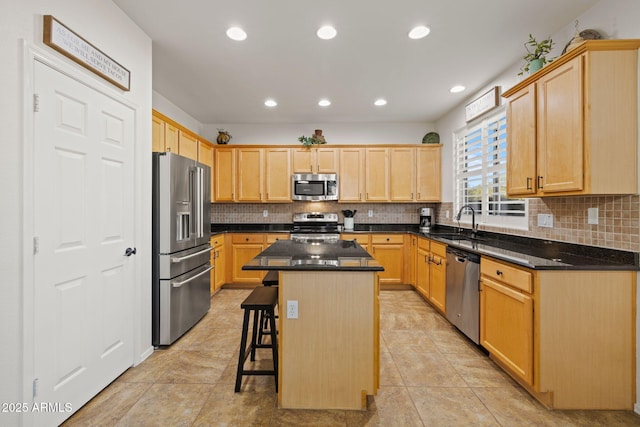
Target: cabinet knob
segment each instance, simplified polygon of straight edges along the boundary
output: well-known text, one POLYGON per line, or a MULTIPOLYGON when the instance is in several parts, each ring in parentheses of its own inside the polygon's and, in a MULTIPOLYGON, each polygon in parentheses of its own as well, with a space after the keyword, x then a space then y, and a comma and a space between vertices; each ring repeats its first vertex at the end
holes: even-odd
POLYGON ((247 238, 246 236, 245 241, 247 241, 248 243, 249 239, 248 236, 247 238))
POLYGON ((496 275, 501 276, 503 275, 503 272, 499 270, 496 270, 496 275))
POLYGON ((389 241, 391 239, 387 237, 386 240, 387 241, 389 241))

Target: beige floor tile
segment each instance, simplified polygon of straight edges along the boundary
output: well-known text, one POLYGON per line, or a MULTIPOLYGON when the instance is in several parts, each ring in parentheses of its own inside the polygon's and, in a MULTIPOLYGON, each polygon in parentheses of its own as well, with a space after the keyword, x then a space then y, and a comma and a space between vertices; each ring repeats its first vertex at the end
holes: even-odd
POLYGON ((447 355, 447 359, 469 387, 498 387, 515 386, 514 382, 503 370, 498 367, 487 357, 479 353, 451 353, 447 355))
POLYGON ((408 387, 408 391, 423 421, 426 426, 499 426, 498 422, 490 412, 470 389, 466 387, 408 387))
POLYGON ((413 329, 409 330, 389 330, 381 331, 385 342, 391 354, 396 354, 408 352, 420 353, 431 352, 437 352, 438 348, 429 337, 425 331, 421 329, 413 329))
POLYGON ((463 387, 467 385, 450 363, 439 353, 407 353, 391 354, 396 364, 406 386, 429 386, 452 387, 463 387))
POLYGON ((401 376, 399 371, 390 353, 380 353, 380 386, 405 386, 401 376))
POLYGON ((129 384, 122 382, 116 382, 105 389, 77 412, 62 425, 67 426, 114 426, 136 403, 152 385, 145 383, 129 384))
POLYGON ((452 326, 450 325, 446 328, 427 331, 430 338, 436 345, 441 353, 461 353, 470 354, 478 351, 474 344, 452 326))
POLYGON ((181 352, 175 363, 170 364, 163 374, 159 377, 158 382, 167 383, 198 384, 215 384, 219 381, 221 376, 229 362, 229 357, 216 352, 206 351, 197 351, 187 350, 181 352))
POLYGON ((256 391, 235 393, 233 389, 226 384, 222 384, 215 387, 215 388, 204 405, 193 425, 198 427, 207 426, 270 426, 272 415, 275 409, 277 396, 275 390, 269 391, 256 391))
POLYGON ((121 426, 189 426, 193 424, 213 390, 213 386, 196 384, 154 384, 137 402, 116 425, 121 426))
POLYGON ((136 367, 130 368, 126 371, 116 380, 117 382, 134 383, 155 383, 163 374, 167 369, 179 359, 180 353, 179 351, 164 350, 156 350, 153 354, 136 367))
POLYGON ((368 406, 367 411, 346 411, 347 426, 376 426, 395 427, 424 426, 406 388, 402 387, 383 386, 379 390, 377 395, 368 399, 368 406))
POLYGON ((347 425, 345 411, 341 410, 324 410, 280 409, 276 408, 273 413, 271 420, 270 426, 295 427, 305 426, 322 427, 338 427, 347 425))

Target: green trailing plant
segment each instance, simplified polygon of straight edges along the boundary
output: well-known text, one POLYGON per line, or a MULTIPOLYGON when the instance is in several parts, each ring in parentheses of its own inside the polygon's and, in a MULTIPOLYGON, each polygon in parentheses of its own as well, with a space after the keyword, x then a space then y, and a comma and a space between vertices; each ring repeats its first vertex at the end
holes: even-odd
POLYGON ((527 54, 522 58, 525 60, 525 64, 518 75, 522 75, 526 72, 529 73, 531 62, 537 59, 541 60, 543 66, 553 61, 553 59, 547 59, 546 57, 550 52, 554 43, 552 39, 548 38, 539 42, 534 38, 532 34, 529 34, 529 40, 524 44, 527 54))
POLYGON ((325 141, 324 137, 313 134, 313 135, 309 137, 305 136, 304 135, 298 138, 298 141, 302 143, 304 146, 308 147, 315 144, 326 144, 326 139, 325 141))

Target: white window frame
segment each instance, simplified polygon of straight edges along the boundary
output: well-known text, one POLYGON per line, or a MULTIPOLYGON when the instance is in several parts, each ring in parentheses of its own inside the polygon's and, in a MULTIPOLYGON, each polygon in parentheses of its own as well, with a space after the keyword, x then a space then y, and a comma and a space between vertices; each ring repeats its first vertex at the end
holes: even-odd
MULTIPOLYGON (((528 199, 506 199, 506 146, 508 142, 506 131, 506 107, 501 107, 488 115, 471 123, 455 132, 453 148, 454 220, 461 207, 468 203, 475 207, 480 205, 481 209, 476 211, 476 224, 488 226, 528 230, 528 199), (495 214, 489 214, 490 206, 495 207, 495 203, 491 201, 492 191, 498 189, 501 201, 497 204, 498 208, 508 208, 512 205, 518 211, 523 212, 522 216, 495 214), (481 187, 481 197, 474 197, 469 190, 468 182, 475 182, 474 187, 481 187), (476 137, 470 140, 466 138, 472 135, 476 137)), ((469 209, 465 209, 462 213, 459 223, 468 227, 472 222, 472 216, 469 209)))

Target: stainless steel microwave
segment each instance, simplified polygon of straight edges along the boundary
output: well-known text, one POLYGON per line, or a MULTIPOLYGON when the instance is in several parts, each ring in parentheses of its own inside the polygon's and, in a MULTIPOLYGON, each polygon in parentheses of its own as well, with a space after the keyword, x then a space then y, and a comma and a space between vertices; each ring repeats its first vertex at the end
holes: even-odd
POLYGON ((299 201, 323 201, 338 200, 338 181, 337 174, 292 174, 292 199, 299 201))

